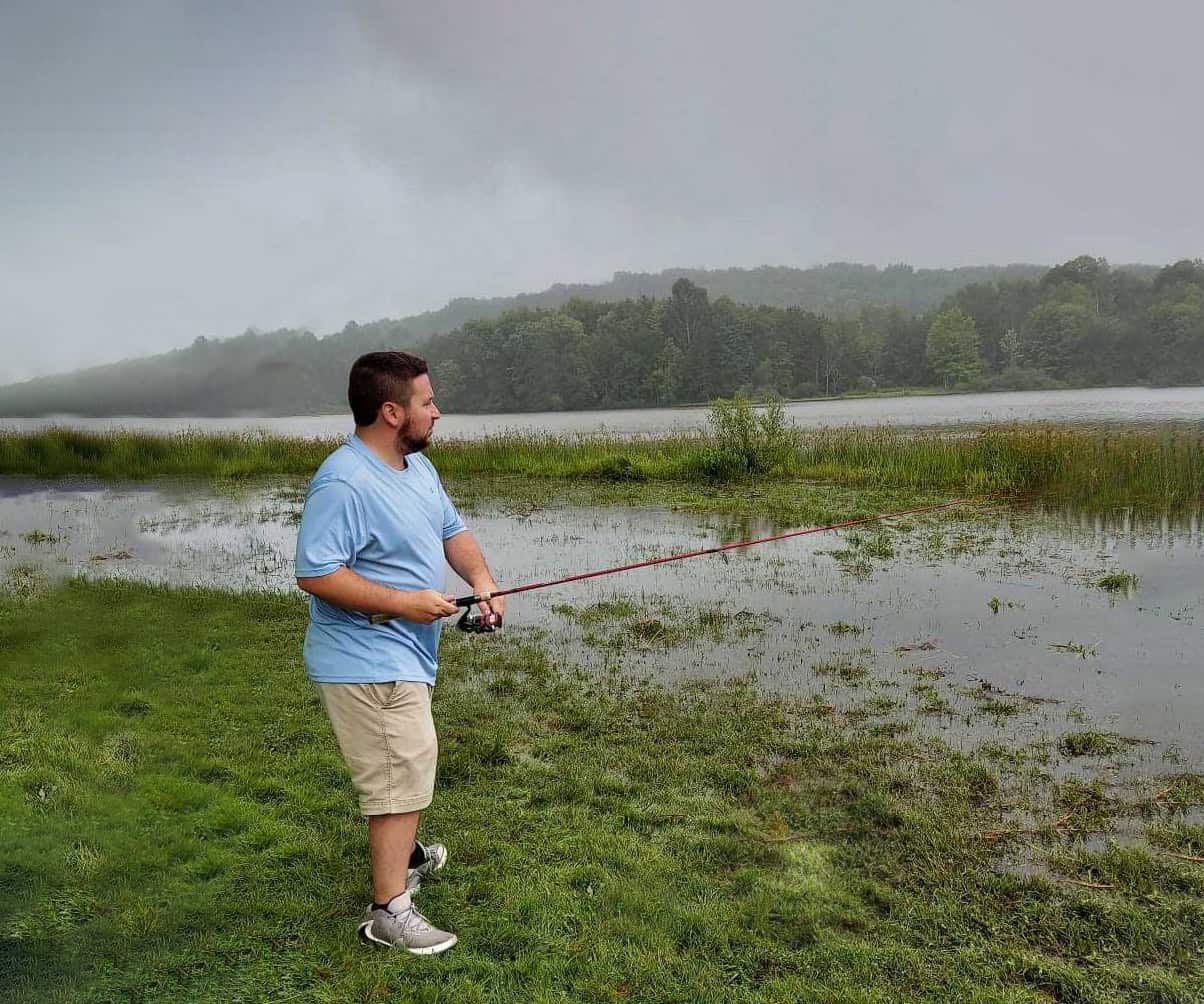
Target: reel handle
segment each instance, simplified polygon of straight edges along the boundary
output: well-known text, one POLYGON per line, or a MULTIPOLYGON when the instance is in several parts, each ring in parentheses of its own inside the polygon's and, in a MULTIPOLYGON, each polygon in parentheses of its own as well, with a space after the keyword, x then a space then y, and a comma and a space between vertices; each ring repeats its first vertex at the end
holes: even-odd
POLYGON ((487 623, 485 618, 479 614, 473 613, 471 607, 467 607, 456 623, 456 628, 461 631, 474 634, 492 633, 501 627, 501 621, 500 616, 495 623, 487 623))

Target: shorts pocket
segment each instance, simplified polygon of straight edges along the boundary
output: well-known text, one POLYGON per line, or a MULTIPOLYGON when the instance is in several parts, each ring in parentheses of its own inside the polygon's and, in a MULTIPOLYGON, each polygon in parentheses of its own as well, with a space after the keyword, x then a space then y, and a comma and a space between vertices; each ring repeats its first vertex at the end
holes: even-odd
POLYGON ((363 683, 364 692, 375 708, 385 708, 391 706, 395 698, 396 682, 363 683))

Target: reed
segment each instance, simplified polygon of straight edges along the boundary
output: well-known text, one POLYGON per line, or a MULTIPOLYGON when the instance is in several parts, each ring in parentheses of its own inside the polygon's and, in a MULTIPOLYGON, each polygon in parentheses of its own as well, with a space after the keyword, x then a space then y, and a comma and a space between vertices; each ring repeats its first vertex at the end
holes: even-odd
MULTIPOLYGON (((891 427, 831 428, 802 432, 792 427, 776 428, 735 441, 721 429, 632 438, 513 433, 474 440, 437 441, 428 452, 445 477, 455 479, 493 477, 609 482, 729 483, 802 479, 863 487, 884 487, 965 493, 1032 492, 1059 494, 1073 501, 1100 504, 1140 501, 1175 504, 1204 498, 1204 426, 1183 424, 1152 426, 1064 426, 1041 424, 984 427, 971 430, 916 430, 891 427)), ((262 434, 154 434, 123 432, 93 433, 57 428, 35 433, 0 433, 0 474, 48 478, 71 476, 134 480, 168 477, 308 476, 338 441, 275 437, 262 434)))
POLYGON ((310 475, 338 442, 273 436, 262 433, 221 434, 193 432, 162 434, 123 431, 93 432, 57 427, 33 433, 0 432, 0 474, 45 478, 86 477, 108 480, 141 480, 178 477, 228 478, 269 475, 310 475))

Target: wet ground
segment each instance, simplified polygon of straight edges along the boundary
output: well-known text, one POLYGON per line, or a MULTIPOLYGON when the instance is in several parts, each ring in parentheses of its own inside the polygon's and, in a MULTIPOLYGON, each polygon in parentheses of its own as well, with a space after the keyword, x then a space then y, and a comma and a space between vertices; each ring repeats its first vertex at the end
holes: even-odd
MULTIPOLYGON (((1125 758, 1160 764, 1204 765, 1204 655, 1204 533, 1200 508, 1153 514, 1124 509, 1090 514, 1039 506, 1010 511, 941 513, 889 526, 821 534, 512 597, 506 618, 510 629, 538 633, 569 661, 667 681, 752 676, 763 690, 809 695, 834 704, 871 700, 909 713, 953 743, 977 743, 987 736, 1023 743, 1091 728, 1141 742, 1123 745, 1125 758)), ((302 485, 245 486, 234 496, 199 484, 130 486, 0 479, 0 580, 17 589, 39 576, 108 575, 235 589, 294 589, 291 564, 302 485)), ((502 585, 514 585, 785 529, 658 510, 484 505, 468 518, 502 585)))

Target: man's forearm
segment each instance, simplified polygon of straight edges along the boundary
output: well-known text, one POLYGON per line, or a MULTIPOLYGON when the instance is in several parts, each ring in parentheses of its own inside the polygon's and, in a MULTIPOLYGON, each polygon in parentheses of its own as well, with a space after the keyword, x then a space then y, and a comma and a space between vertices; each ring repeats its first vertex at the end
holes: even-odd
POLYGON ((454 571, 477 592, 497 590, 497 584, 489 570, 482 552, 471 532, 464 531, 444 541, 444 550, 447 561, 454 571))
POLYGON ((344 566, 324 576, 312 578, 298 578, 298 585, 306 592, 336 606, 369 614, 378 613, 400 614, 403 608, 403 600, 408 594, 365 578, 344 566))

